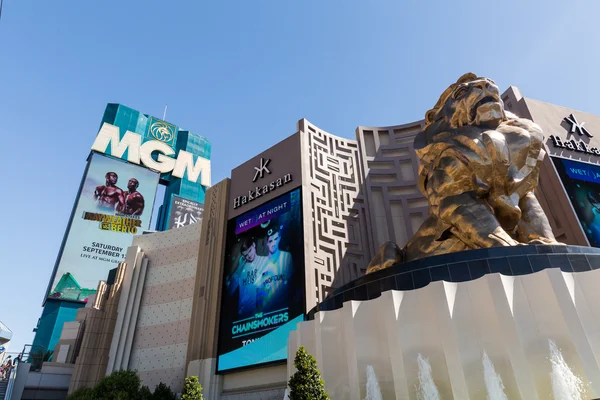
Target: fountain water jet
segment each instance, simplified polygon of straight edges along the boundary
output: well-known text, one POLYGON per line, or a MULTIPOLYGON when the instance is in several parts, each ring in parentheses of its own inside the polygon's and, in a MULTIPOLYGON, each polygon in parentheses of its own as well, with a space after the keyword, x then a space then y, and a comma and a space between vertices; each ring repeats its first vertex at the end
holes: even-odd
POLYGON ((418 370, 419 368, 418 377, 419 381, 417 389, 417 397, 422 400, 440 400, 440 395, 438 390, 433 379, 432 374, 431 366, 428 360, 426 359, 419 353, 417 358, 418 370))
POLYGON ((366 383, 366 396, 365 400, 382 400, 382 396, 376 375, 373 366, 368 365, 366 369, 367 382, 366 383))
POLYGON ((509 400, 504 391, 504 385, 500 376, 496 372, 493 364, 489 358, 485 350, 484 349, 482 360, 484 375, 484 380, 488 395, 488 400, 509 400))
POLYGON ((555 400, 581 400, 584 392, 584 388, 583 381, 573 373, 568 365, 565 361, 560 350, 555 343, 555 342, 549 339, 550 359, 552 366, 551 376, 552 390, 555 400))

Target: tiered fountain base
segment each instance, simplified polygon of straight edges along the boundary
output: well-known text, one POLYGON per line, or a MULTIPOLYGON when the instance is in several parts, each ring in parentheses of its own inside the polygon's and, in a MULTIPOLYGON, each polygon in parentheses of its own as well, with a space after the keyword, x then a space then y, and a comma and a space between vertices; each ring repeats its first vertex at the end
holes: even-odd
MULTIPOLYGON (((584 399, 600 397, 600 270, 600 249, 565 246, 520 246, 509 248, 469 251, 402 264, 363 277, 339 289, 310 313, 311 320, 300 324, 290 337, 288 359, 293 360, 298 347, 303 346, 316 357, 331 398, 363 400, 376 378, 383 399, 484 399, 537 399, 570 398, 585 391, 584 399)), ((291 361, 287 364, 289 376, 294 372, 291 361)))

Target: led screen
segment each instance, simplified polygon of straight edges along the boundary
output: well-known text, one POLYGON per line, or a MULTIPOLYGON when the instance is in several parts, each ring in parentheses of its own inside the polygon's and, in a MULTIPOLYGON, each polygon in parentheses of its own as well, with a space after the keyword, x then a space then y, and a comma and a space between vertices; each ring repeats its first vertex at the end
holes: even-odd
POLYGON ((178 228, 196 223, 202 221, 204 209, 203 204, 186 199, 172 194, 170 206, 170 214, 167 229, 178 228))
POLYGON ((99 281, 107 279, 109 271, 117 266, 125 257, 126 250, 132 243, 133 236, 149 228, 159 178, 158 174, 147 169, 112 158, 93 153, 88 167, 68 230, 65 242, 57 262, 57 266, 52 278, 48 296, 52 298, 80 301, 87 301, 88 297, 96 292, 99 281))
POLYGON ((600 167, 593 165, 564 159, 552 158, 557 169, 570 200, 585 233, 591 245, 595 247, 600 247, 600 167))
POLYGON ((223 371, 283 360, 287 359, 287 340, 289 332, 295 329, 298 322, 304 320, 304 245, 302 223, 301 190, 296 189, 229 221, 226 245, 218 351, 218 370, 223 371))

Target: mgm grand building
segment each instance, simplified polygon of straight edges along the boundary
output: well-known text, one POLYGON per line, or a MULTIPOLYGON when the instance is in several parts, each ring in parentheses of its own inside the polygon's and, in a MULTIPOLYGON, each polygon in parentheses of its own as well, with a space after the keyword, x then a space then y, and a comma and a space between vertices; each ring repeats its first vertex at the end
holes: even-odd
POLYGON ((315 356, 332 399, 364 399, 373 376, 384 398, 417 398, 414 387, 422 387, 426 371, 442 398, 485 398, 488 360, 509 399, 551 399, 553 367, 547 343, 550 339, 562 352, 562 359, 592 397, 600 397, 600 298, 595 284, 600 282, 594 271, 600 263, 592 247, 587 255, 582 248, 600 246, 600 117, 525 97, 513 85, 500 95, 505 111, 534 122, 543 130, 542 159, 537 153, 524 164, 540 177, 534 192, 556 240, 552 246, 512 246, 508 253, 499 254, 495 248, 479 250, 477 258, 463 256, 471 251, 446 254, 444 260, 427 263, 427 257, 365 275, 370 262, 378 256, 392 265, 396 259, 378 251, 387 241, 403 248, 432 214, 420 182, 420 158, 415 150, 415 137, 426 128, 427 120, 382 127, 358 126, 353 140, 337 136, 301 118, 294 133, 231 171, 231 176, 207 190, 202 223, 166 231, 136 236, 123 264, 106 281, 100 282, 97 298, 79 311, 77 321, 65 324, 52 364, 61 364, 71 373, 69 392, 96 384, 100 378, 120 368, 137 370, 143 384, 152 388, 162 381, 181 393, 185 376, 198 375, 207 399, 283 399, 293 367, 293 356, 300 345, 315 356))

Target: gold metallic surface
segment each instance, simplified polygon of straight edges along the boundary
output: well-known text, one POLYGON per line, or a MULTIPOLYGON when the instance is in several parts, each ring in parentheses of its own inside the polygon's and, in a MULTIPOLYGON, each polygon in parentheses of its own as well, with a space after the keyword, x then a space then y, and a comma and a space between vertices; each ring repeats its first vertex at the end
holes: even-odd
POLYGON ((386 268, 404 261, 403 256, 403 252, 396 243, 390 242, 385 242, 379 249, 376 255, 370 263, 367 268, 367 274, 386 268))
MULTIPOLYGON (((429 202, 429 216, 402 251, 404 261, 464 250, 525 244, 556 244, 549 222, 533 192, 538 183, 540 166, 545 154, 542 129, 530 120, 520 118, 504 110, 499 90, 492 80, 468 73, 444 91, 434 108, 426 112, 426 126, 415 138, 415 150, 419 159, 419 188, 429 202)), ((384 243, 380 252, 370 264, 367 273, 390 266, 390 260, 381 259, 381 254, 391 254, 384 243)))

